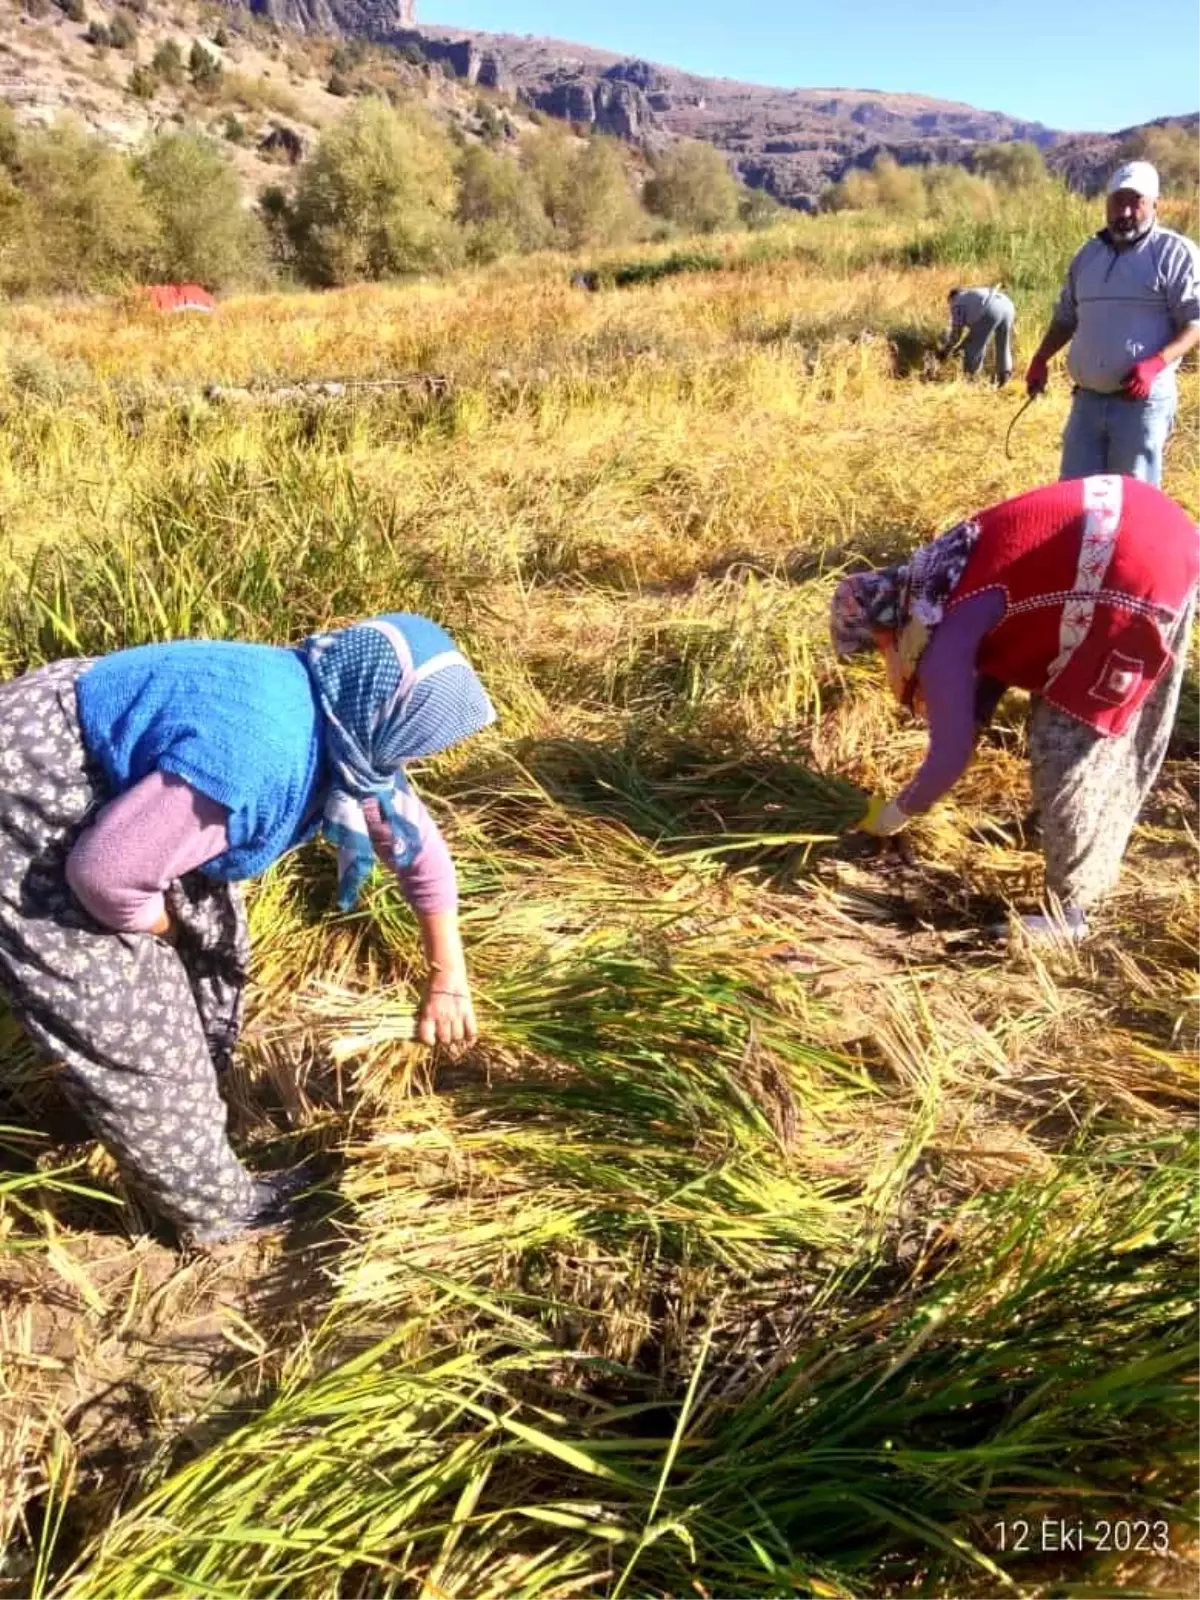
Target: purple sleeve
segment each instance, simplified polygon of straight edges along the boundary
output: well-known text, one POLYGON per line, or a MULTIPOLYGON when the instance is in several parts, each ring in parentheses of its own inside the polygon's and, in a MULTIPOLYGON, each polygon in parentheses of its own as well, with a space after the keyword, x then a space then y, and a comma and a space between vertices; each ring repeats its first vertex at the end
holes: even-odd
POLYGON ((173 774, 155 771, 99 810, 95 821, 80 834, 64 865, 67 883, 84 908, 102 925, 118 932, 146 932, 163 917, 165 888, 176 879, 228 850, 227 810, 173 774))
MULTIPOLYGON (((448 848, 432 817, 416 795, 411 793, 402 799, 404 815, 416 826, 421 838, 421 848, 408 868, 395 869, 403 894, 414 910, 420 913, 434 913, 457 910, 458 901, 456 872, 448 848)), ((374 801, 366 801, 363 809, 372 843, 380 859, 387 864, 391 861, 391 834, 374 801)))
POLYGON ((976 662, 982 637, 1002 618, 1005 606, 1003 594, 991 590, 973 597, 949 613, 935 629, 918 667, 918 680, 924 697, 929 730, 927 755, 919 771, 897 798, 902 810, 911 815, 926 811, 951 789, 970 763, 979 725, 979 709, 998 699, 992 679, 981 679, 976 662))

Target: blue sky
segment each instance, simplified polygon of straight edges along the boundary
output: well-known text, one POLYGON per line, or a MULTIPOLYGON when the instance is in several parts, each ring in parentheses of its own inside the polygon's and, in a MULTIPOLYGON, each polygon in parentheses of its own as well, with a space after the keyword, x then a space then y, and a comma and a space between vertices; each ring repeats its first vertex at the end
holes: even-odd
POLYGON ((939 0, 843 0, 842 4, 815 5, 777 0, 608 0, 603 5, 544 0, 416 0, 418 22, 499 32, 542 35, 588 44, 714 76, 782 86, 858 87, 924 93, 1073 130, 1110 131, 1158 116, 1194 111, 1200 106, 1200 6, 1187 0, 1007 0, 1001 5, 939 0))

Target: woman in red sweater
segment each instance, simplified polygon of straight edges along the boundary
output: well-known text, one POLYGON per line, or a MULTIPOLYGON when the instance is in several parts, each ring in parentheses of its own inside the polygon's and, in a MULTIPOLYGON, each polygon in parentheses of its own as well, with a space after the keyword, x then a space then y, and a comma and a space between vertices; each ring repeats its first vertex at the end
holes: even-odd
POLYGON ((1029 736, 1034 802, 1040 814, 1050 914, 1025 919, 1032 932, 1053 927, 1081 938, 1087 931, 1085 908, 1113 886, 1133 826, 1166 754, 1184 672, 1189 623, 1200 569, 1200 537, 1195 523, 1163 492, 1131 478, 1106 475, 1051 484, 987 509, 916 552, 910 563, 843 579, 832 600, 832 635, 839 656, 876 648, 883 654, 894 694, 929 721, 928 756, 912 781, 893 798, 875 796, 858 827, 877 836, 894 834, 943 796, 968 766, 976 738, 1007 687, 1023 688, 1034 700, 1029 736))

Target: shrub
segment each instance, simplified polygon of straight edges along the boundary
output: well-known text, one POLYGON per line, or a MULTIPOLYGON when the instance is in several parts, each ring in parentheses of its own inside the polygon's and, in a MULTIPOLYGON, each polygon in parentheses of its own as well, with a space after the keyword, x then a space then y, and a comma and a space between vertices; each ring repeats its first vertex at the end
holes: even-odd
POLYGON ((998 197, 996 189, 990 181, 957 165, 947 164, 934 166, 926 170, 925 181, 930 213, 939 220, 980 219, 994 216, 998 209, 998 197))
POLYGON ((722 154, 712 145, 696 141, 682 140, 664 149, 655 160, 653 176, 646 184, 643 197, 647 209, 689 232, 707 233, 732 227, 738 220, 739 186, 722 154))
POLYGON ((750 231, 759 231, 773 226, 784 218, 787 208, 765 189, 742 187, 739 195, 738 208, 739 220, 750 231))
POLYGON ((140 100, 151 101, 158 89, 158 80, 152 69, 142 64, 135 64, 131 72, 128 84, 129 92, 140 100))
POLYGON ((505 132, 505 121, 490 102, 481 97, 476 101, 475 114, 479 124, 480 137, 488 146, 495 146, 502 142, 505 132))
POLYGON ((153 55, 151 63, 152 69, 161 81, 176 87, 182 85, 186 75, 183 57, 178 43, 173 39, 166 39, 159 44, 153 55))
POLYGON ((334 50, 330 58, 330 68, 332 73, 348 74, 361 66, 366 58, 365 42, 360 39, 348 39, 341 42, 334 50))
POLYGON ((136 170, 157 225, 159 242, 154 265, 159 276, 174 281, 198 281, 216 289, 261 281, 265 270, 266 242, 261 221, 243 208, 240 178, 218 148, 206 137, 189 132, 173 132, 157 136, 136 160, 136 170))
MULTIPOLYGON (((7 162, 0 159, 0 291, 9 293, 26 291, 29 286, 28 277, 33 256, 32 243, 34 232, 34 221, 31 208, 26 197, 18 187, 7 162)), ((0 105, 0 113, 8 109, 0 105)), ((0 123, 0 135, 4 129, 0 123)))
POLYGON ((221 80, 221 87, 225 98, 234 100, 249 112, 269 111, 294 120, 303 120, 304 110, 297 96, 285 85, 274 83, 265 73, 256 78, 237 72, 226 71, 221 80))
POLYGON ((234 144, 240 145, 245 143, 249 132, 246 127, 237 116, 231 113, 225 117, 222 126, 222 132, 225 139, 234 144))
POLYGON ((15 173, 19 164, 20 134, 15 115, 7 103, 0 100, 0 168, 15 173))
POLYGON ((892 156, 884 154, 877 157, 869 171, 854 167, 822 197, 824 208, 835 211, 867 209, 877 207, 898 214, 918 218, 928 211, 928 197, 923 168, 899 165, 892 156))
POLYGON ((326 285, 381 278, 448 265, 460 254, 461 240, 452 222, 456 188, 451 143, 422 107, 394 108, 376 97, 355 104, 321 139, 299 169, 295 200, 287 222, 300 274, 312 283, 326 285))
POLYGON ((210 96, 219 91, 223 78, 223 69, 220 62, 199 40, 195 40, 192 45, 188 61, 188 71, 192 85, 199 93, 210 96))
POLYGON ((1048 175, 1043 155, 1039 148, 1030 141, 1011 141, 986 144, 975 153, 974 169, 983 176, 991 179, 1003 188, 1019 189, 1028 187, 1044 181, 1048 175))
POLYGON ((118 9, 108 27, 109 41, 113 49, 125 52, 135 49, 137 41, 137 28, 135 19, 129 12, 118 9))
POLYGON ((87 43, 99 51, 107 50, 111 44, 111 39, 108 27, 103 24, 93 21, 88 25, 84 36, 87 43))
POLYGON ((87 19, 84 0, 61 0, 61 8, 67 19, 78 25, 83 25, 87 19))

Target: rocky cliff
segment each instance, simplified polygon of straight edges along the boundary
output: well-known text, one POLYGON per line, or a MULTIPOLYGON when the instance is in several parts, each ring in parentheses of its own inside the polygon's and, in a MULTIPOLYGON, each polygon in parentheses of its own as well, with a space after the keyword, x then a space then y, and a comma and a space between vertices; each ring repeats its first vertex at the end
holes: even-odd
POLYGON ((1026 138, 1050 150, 1065 136, 1040 124, 927 97, 848 89, 779 89, 697 76, 666 66, 570 43, 417 25, 399 32, 390 41, 418 46, 429 58, 442 61, 464 81, 504 88, 531 107, 584 129, 597 129, 653 148, 679 136, 706 140, 724 151, 743 180, 796 207, 811 208, 822 191, 852 166, 886 148, 903 161, 968 160, 975 143, 1026 138))
POLYGON ((379 39, 397 30, 411 28, 415 21, 415 0, 235 0, 253 13, 286 28, 306 34, 362 36, 379 39))

